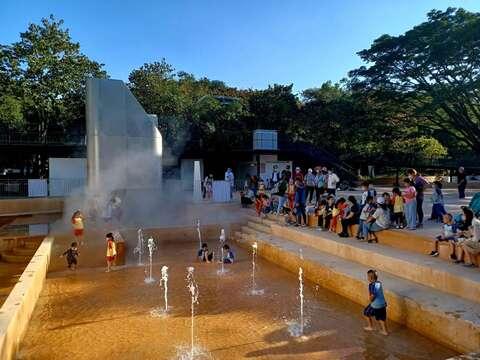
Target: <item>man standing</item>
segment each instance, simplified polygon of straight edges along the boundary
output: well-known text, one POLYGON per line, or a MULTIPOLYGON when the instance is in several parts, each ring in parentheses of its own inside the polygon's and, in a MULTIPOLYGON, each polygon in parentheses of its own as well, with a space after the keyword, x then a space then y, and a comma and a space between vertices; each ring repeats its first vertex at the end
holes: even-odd
POLYGON ((315 183, 316 177, 311 168, 309 168, 307 173, 305 177, 306 189, 307 194, 306 195, 308 203, 312 203, 313 196, 315 189, 315 183))
POLYGON ((292 174, 290 170, 290 165, 286 165, 285 170, 282 171, 281 176, 285 178, 284 179, 288 182, 292 176, 292 174))
POLYGON ((467 184, 467 180, 464 167, 459 167, 457 177, 457 182, 459 197, 460 199, 464 199, 465 197, 465 192, 467 184))
POLYGON ((295 182, 298 178, 299 179, 303 182, 304 178, 304 176, 300 168, 301 167, 297 167, 296 166, 295 171, 293 178, 295 182))
POLYGON ((423 211, 424 191, 427 184, 428 186, 428 181, 419 174, 416 170, 411 168, 407 170, 408 177, 412 180, 414 184, 413 184, 417 192, 416 197, 417 205, 417 221, 418 219, 417 227, 423 227, 423 221, 424 215, 423 211))
POLYGON ((340 181, 339 177, 331 170, 328 170, 327 179, 327 193, 330 195, 334 195, 335 197, 336 193, 337 185, 340 181))
POLYGON ((230 198, 231 200, 233 196, 234 186, 234 175, 231 168, 228 168, 226 172, 225 173, 225 181, 230 183, 230 198))
POLYGON ((278 171, 278 166, 276 165, 274 165, 272 175, 270 181, 272 189, 275 186, 280 179, 280 175, 278 171))

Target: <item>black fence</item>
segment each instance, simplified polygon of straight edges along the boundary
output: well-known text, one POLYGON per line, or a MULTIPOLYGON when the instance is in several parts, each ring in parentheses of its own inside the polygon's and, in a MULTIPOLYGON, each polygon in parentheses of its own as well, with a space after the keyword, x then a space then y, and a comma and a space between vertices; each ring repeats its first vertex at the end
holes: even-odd
POLYGON ((38 132, 2 132, 0 135, 0 145, 63 145, 86 146, 86 135, 77 133, 49 133, 45 136, 41 136, 38 132))
POLYGON ((28 179, 0 179, 0 197, 28 197, 28 179))

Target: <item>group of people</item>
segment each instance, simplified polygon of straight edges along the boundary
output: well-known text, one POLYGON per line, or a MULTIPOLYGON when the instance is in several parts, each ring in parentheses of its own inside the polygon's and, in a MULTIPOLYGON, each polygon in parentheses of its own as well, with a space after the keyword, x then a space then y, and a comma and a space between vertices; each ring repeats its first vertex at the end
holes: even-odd
POLYGON ((474 259, 480 252, 480 211, 473 212, 476 210, 463 205, 462 212, 459 216, 455 216, 449 213, 444 213, 441 233, 436 238, 433 249, 430 255, 434 257, 439 256, 439 249, 440 243, 444 242, 448 243, 450 251, 450 259, 457 264, 462 264, 466 267, 472 267, 476 265, 474 259))
MULTIPOLYGON (((203 180, 201 185, 202 191, 202 195, 203 199, 208 200, 212 200, 213 196, 213 188, 214 178, 213 174, 209 174, 203 180)), ((232 169, 227 167, 224 177, 224 181, 229 184, 230 198, 231 199, 233 198, 233 194, 235 190, 235 177, 232 169)))
MULTIPOLYGON (((215 252, 208 249, 208 244, 203 242, 201 249, 198 250, 197 257, 200 262, 211 263, 215 262, 215 252)), ((218 262, 226 264, 233 264, 235 256, 233 251, 228 244, 222 244, 223 253, 223 257, 219 258, 218 262)))
MULTIPOLYGON (((85 216, 80 210, 76 210, 71 217, 71 223, 73 231, 73 235, 75 239, 70 246, 60 257, 66 257, 67 265, 70 270, 76 270, 78 263, 78 258, 80 253, 79 249, 79 245, 85 245, 84 234, 85 220, 85 216)), ((114 265, 117 254, 115 238, 113 233, 110 232, 105 235, 106 249, 106 263, 107 265, 106 272, 110 272, 113 265, 114 265)))
POLYGON ((254 203, 258 215, 274 212, 278 214, 283 213, 294 213, 300 218, 304 218, 304 224, 306 224, 306 210, 307 204, 312 203, 314 197, 317 201, 326 194, 335 196, 340 179, 336 173, 331 169, 319 166, 314 169, 310 169, 304 174, 300 168, 296 167, 292 175, 289 165, 286 169, 278 173, 275 167, 267 185, 264 180, 259 179, 255 176, 247 176, 241 198, 242 205, 246 206, 254 203))

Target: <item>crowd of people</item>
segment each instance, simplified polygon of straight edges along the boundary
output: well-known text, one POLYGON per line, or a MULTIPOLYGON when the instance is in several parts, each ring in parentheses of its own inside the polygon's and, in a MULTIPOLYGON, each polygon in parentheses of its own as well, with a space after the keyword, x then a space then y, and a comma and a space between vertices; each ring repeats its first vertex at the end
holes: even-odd
MULTIPOLYGON (((450 257, 455 263, 470 267, 475 266, 476 255, 480 253, 480 193, 472 199, 469 207, 462 205, 460 214, 454 215, 446 212, 442 181, 429 182, 414 169, 408 169, 400 187, 394 187, 391 191, 378 194, 374 187, 367 181, 361 182, 361 194, 358 199, 353 195, 345 197, 337 196, 337 186, 340 180, 333 170, 323 167, 309 168, 305 174, 297 167, 293 174, 288 169, 278 174, 274 173, 267 181, 259 180, 255 177, 247 177, 241 199, 243 206, 254 204, 257 215, 264 217, 268 213, 285 216, 286 223, 296 226, 307 226, 307 219, 314 219, 308 225, 313 226, 323 231, 329 231, 341 237, 356 237, 359 241, 378 242, 377 233, 390 228, 403 229, 413 231, 424 226, 424 205, 426 188, 431 186, 432 190, 430 197, 431 209, 429 220, 441 224, 441 233, 436 237, 430 255, 434 257, 439 256, 439 247, 442 242, 449 244, 450 257), (358 225, 357 230, 352 234, 352 225, 358 225)), ((369 289, 369 304, 363 312, 368 322, 365 331, 374 331, 372 318, 379 322, 382 334, 387 335, 386 316, 386 304, 382 286, 374 269, 368 271, 369 289)), ((467 180, 463 167, 459 168, 457 181, 459 198, 464 199, 467 180)))
MULTIPOLYGON (((257 216, 265 216, 269 213, 285 216, 287 224, 298 226, 307 226, 307 219, 311 217, 310 226, 316 226, 319 230, 330 231, 342 237, 352 237, 370 242, 378 242, 377 233, 390 228, 413 230, 423 227, 425 217, 424 212, 425 190, 427 186, 433 188, 430 196, 431 208, 429 220, 445 224, 446 219, 452 218, 456 225, 438 241, 449 241, 454 242, 474 236, 472 226, 475 215, 480 216, 480 209, 471 209, 462 206, 462 214, 455 216, 448 214, 445 208, 441 181, 435 181, 431 184, 414 169, 408 169, 400 187, 395 187, 389 192, 378 194, 374 187, 367 181, 361 182, 361 194, 358 199, 353 195, 346 197, 337 196, 337 189, 340 179, 333 170, 319 166, 304 173, 298 166, 292 174, 288 168, 275 177, 268 179, 268 183, 253 176, 246 179, 241 198, 244 207, 254 203, 257 216), (353 234, 351 225, 359 225, 353 234), (458 229, 460 229, 459 236, 451 235, 458 229), (442 240, 453 236, 456 240, 442 240)), ((464 196, 465 179, 459 179, 459 196, 464 196)), ((432 255, 438 254, 434 249, 432 255)))

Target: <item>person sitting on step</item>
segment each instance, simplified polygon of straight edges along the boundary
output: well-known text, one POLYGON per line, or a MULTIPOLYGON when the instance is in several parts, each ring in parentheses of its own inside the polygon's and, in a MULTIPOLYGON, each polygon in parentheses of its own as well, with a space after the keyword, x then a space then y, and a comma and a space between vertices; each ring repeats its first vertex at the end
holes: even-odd
POLYGON ((365 204, 360 212, 359 221, 359 226, 357 232, 357 237, 355 237, 359 240, 363 240, 367 238, 368 236, 368 229, 369 225, 367 222, 367 218, 368 220, 373 213, 374 213, 376 208, 375 205, 373 196, 369 195, 368 195, 366 199, 366 203, 365 204))
POLYGON ((377 207, 374 213, 367 219, 367 223, 369 224, 368 229, 368 234, 370 237, 368 240, 369 244, 373 241, 378 243, 378 239, 376 233, 385 230, 389 228, 390 224, 390 216, 389 211, 387 205, 383 196, 377 198, 377 207))
POLYGON ((349 204, 347 213, 346 213, 342 219, 341 218, 342 232, 338 234, 341 237, 348 237, 350 236, 348 230, 349 226, 353 225, 358 224, 358 220, 360 211, 360 208, 355 197, 351 194, 348 198, 348 204, 349 204))
POLYGON ((472 222, 472 237, 464 241, 460 244, 461 251, 459 259, 456 260, 455 263, 460 263, 465 262, 464 267, 474 267, 475 265, 474 260, 480 252, 480 212, 477 212, 472 222))
POLYGON ((348 206, 344 197, 340 198, 336 201, 335 206, 332 211, 332 218, 331 218, 329 230, 332 232, 336 233, 337 231, 337 225, 341 220, 344 216, 348 206))
POLYGON ((451 254, 451 258, 456 260, 454 244, 457 239, 457 226, 454 222, 452 214, 448 213, 443 216, 442 230, 441 234, 437 235, 434 245, 434 249, 431 251, 430 256, 435 257, 439 256, 439 242, 450 242, 452 250, 451 254))

